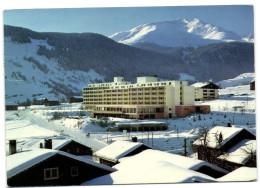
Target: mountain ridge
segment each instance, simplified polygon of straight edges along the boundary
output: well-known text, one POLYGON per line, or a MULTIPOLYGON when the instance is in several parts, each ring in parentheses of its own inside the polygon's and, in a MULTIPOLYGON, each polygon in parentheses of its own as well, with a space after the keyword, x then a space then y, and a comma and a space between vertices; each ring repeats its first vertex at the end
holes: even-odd
POLYGON ((133 45, 137 43, 144 42, 152 43, 163 46, 172 47, 185 47, 189 46, 196 47, 212 43, 234 41, 242 41, 242 37, 232 31, 228 31, 220 27, 215 26, 204 22, 196 18, 190 21, 183 18, 177 20, 160 22, 156 22, 144 24, 137 26, 133 28, 128 31, 118 32, 108 37, 118 42, 130 45, 133 45))

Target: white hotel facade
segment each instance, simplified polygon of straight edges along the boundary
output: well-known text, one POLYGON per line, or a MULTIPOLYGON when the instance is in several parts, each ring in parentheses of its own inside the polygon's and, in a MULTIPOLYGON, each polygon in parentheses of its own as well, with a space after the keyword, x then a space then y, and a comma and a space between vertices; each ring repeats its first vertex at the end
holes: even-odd
POLYGON ((188 85, 188 81, 158 81, 157 76, 150 77, 146 76, 144 77, 137 77, 137 83, 132 84, 132 83, 125 81, 123 77, 114 77, 114 82, 108 83, 89 84, 88 87, 83 89, 83 102, 84 108, 91 111, 91 117, 103 116, 131 118, 137 119, 172 118, 176 115, 176 106, 183 106, 185 107, 194 106, 195 97, 194 92, 194 87, 188 85))

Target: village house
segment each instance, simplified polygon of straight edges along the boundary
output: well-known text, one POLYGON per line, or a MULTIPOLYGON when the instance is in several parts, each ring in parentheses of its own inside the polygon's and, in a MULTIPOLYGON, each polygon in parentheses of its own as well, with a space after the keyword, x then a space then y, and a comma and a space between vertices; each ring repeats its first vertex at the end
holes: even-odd
POLYGON ((46 149, 36 149, 34 150, 29 150, 21 152, 11 155, 7 156, 7 182, 8 186, 51 186, 78 185, 84 182, 110 173, 115 171, 115 169, 109 167, 92 161, 79 156, 72 155, 61 151, 46 149))
POLYGON ((250 90, 255 90, 255 79, 253 79, 250 83, 250 90))
POLYGON ((235 145, 228 150, 225 154, 221 155, 218 157, 217 158, 219 161, 219 163, 225 165, 228 169, 228 170, 232 171, 239 168, 240 167, 244 166, 251 167, 256 167, 256 140, 244 139, 243 139, 235 145))
POLYGON ((152 148, 142 143, 137 142, 125 141, 116 141, 98 151, 93 154, 93 157, 95 157, 97 161, 108 166, 112 166, 111 167, 119 163, 119 159, 125 157, 134 155, 148 149, 152 148))
POLYGON ((92 154, 92 149, 89 147, 74 140, 68 138, 60 137, 54 137, 56 138, 42 139, 33 138, 23 143, 21 150, 36 149, 41 148, 57 150, 61 151, 75 155, 87 155, 91 156, 92 154))
POLYGON ((44 101, 44 105, 47 106, 55 106, 60 105, 60 103, 58 99, 51 99, 45 98, 44 101))
POLYGON ((229 171, 212 164, 208 162, 193 158, 175 154, 170 153, 162 151, 152 149, 148 149, 128 159, 128 157, 119 159, 120 163, 114 166, 117 170, 124 170, 129 164, 130 163, 134 163, 134 160, 137 164, 139 159, 140 160, 146 160, 150 162, 151 163, 158 160, 159 161, 161 160, 180 167, 186 169, 192 170, 209 176, 214 178, 218 178, 223 176, 229 173, 229 171))
MULTIPOLYGON (((256 136, 247 130, 242 128, 241 128, 217 126, 208 131, 205 131, 202 137, 198 139, 193 143, 193 147, 194 147, 197 153, 198 159, 207 161, 209 162, 217 165, 228 170, 234 170, 234 166, 233 164, 232 166, 230 161, 230 166, 227 166, 228 162, 224 163, 223 164, 223 159, 229 159, 225 157, 227 156, 236 150, 238 146, 241 146, 250 140, 255 140, 256 136)), ((242 158, 244 158, 242 154, 240 151, 241 157, 242 158)))
POLYGON ((211 82, 199 82, 192 85, 191 86, 195 87, 195 101, 201 101, 215 99, 219 98, 219 95, 218 90, 221 88, 215 84, 211 82))
MULTIPOLYGON (((114 82, 108 83, 89 84, 86 88, 83 89, 83 104, 86 109, 91 111, 90 116, 94 118, 99 116, 110 117, 118 117, 134 119, 152 119, 171 118, 178 117, 178 113, 176 113, 176 106, 183 106, 189 107, 194 106, 194 87, 188 85, 188 81, 158 81, 158 76, 146 76, 142 77, 137 77, 137 83, 133 84, 129 82, 125 81, 123 77, 114 77, 114 82)), ((177 108, 177 111, 184 109, 182 108, 177 108)), ((185 113, 187 115, 189 111, 185 113)), ((191 110, 190 113, 194 113, 191 110)))
POLYGON ((83 97, 81 96, 73 96, 69 98, 69 102, 72 103, 83 102, 83 97))
POLYGON ((16 103, 12 102, 7 102, 5 105, 5 109, 6 111, 13 110, 18 110, 18 105, 16 103))
POLYGON ((81 185, 105 185, 128 184, 136 184, 159 183, 180 183, 203 182, 214 182, 217 180, 213 177, 220 177, 230 172, 207 162, 192 158, 187 157, 156 150, 148 149, 133 156, 120 159, 120 163, 113 167, 117 169, 117 171, 107 175, 85 182, 81 185))

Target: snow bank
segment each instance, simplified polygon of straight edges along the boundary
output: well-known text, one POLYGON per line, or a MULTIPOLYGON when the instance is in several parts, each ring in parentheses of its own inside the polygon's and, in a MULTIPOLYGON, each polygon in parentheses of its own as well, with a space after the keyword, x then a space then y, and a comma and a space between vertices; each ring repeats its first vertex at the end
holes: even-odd
POLYGON ((256 181, 257 179, 257 168, 243 167, 241 167, 222 177, 217 179, 217 181, 225 182, 238 181, 256 181))

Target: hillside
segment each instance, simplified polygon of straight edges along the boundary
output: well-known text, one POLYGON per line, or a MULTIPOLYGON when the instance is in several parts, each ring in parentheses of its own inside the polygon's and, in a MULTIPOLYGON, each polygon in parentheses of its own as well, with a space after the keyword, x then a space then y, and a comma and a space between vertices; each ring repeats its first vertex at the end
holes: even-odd
POLYGON ((124 76, 126 80, 135 82, 137 76, 145 76, 158 75, 159 79, 170 80, 188 79, 192 82, 199 81, 207 81, 211 79, 215 82, 231 78, 246 72, 254 72, 254 44, 250 43, 235 42, 210 44, 198 48, 186 47, 165 47, 158 45, 152 45, 148 43, 143 43, 143 49, 118 43, 100 34, 88 33, 52 33, 36 32, 23 28, 8 26, 4 26, 5 32, 4 31, 5 40, 5 69, 6 99, 13 101, 24 101, 28 98, 39 97, 49 97, 63 98, 73 95, 81 95, 83 87, 90 83, 103 82, 111 82, 114 76, 124 76))

